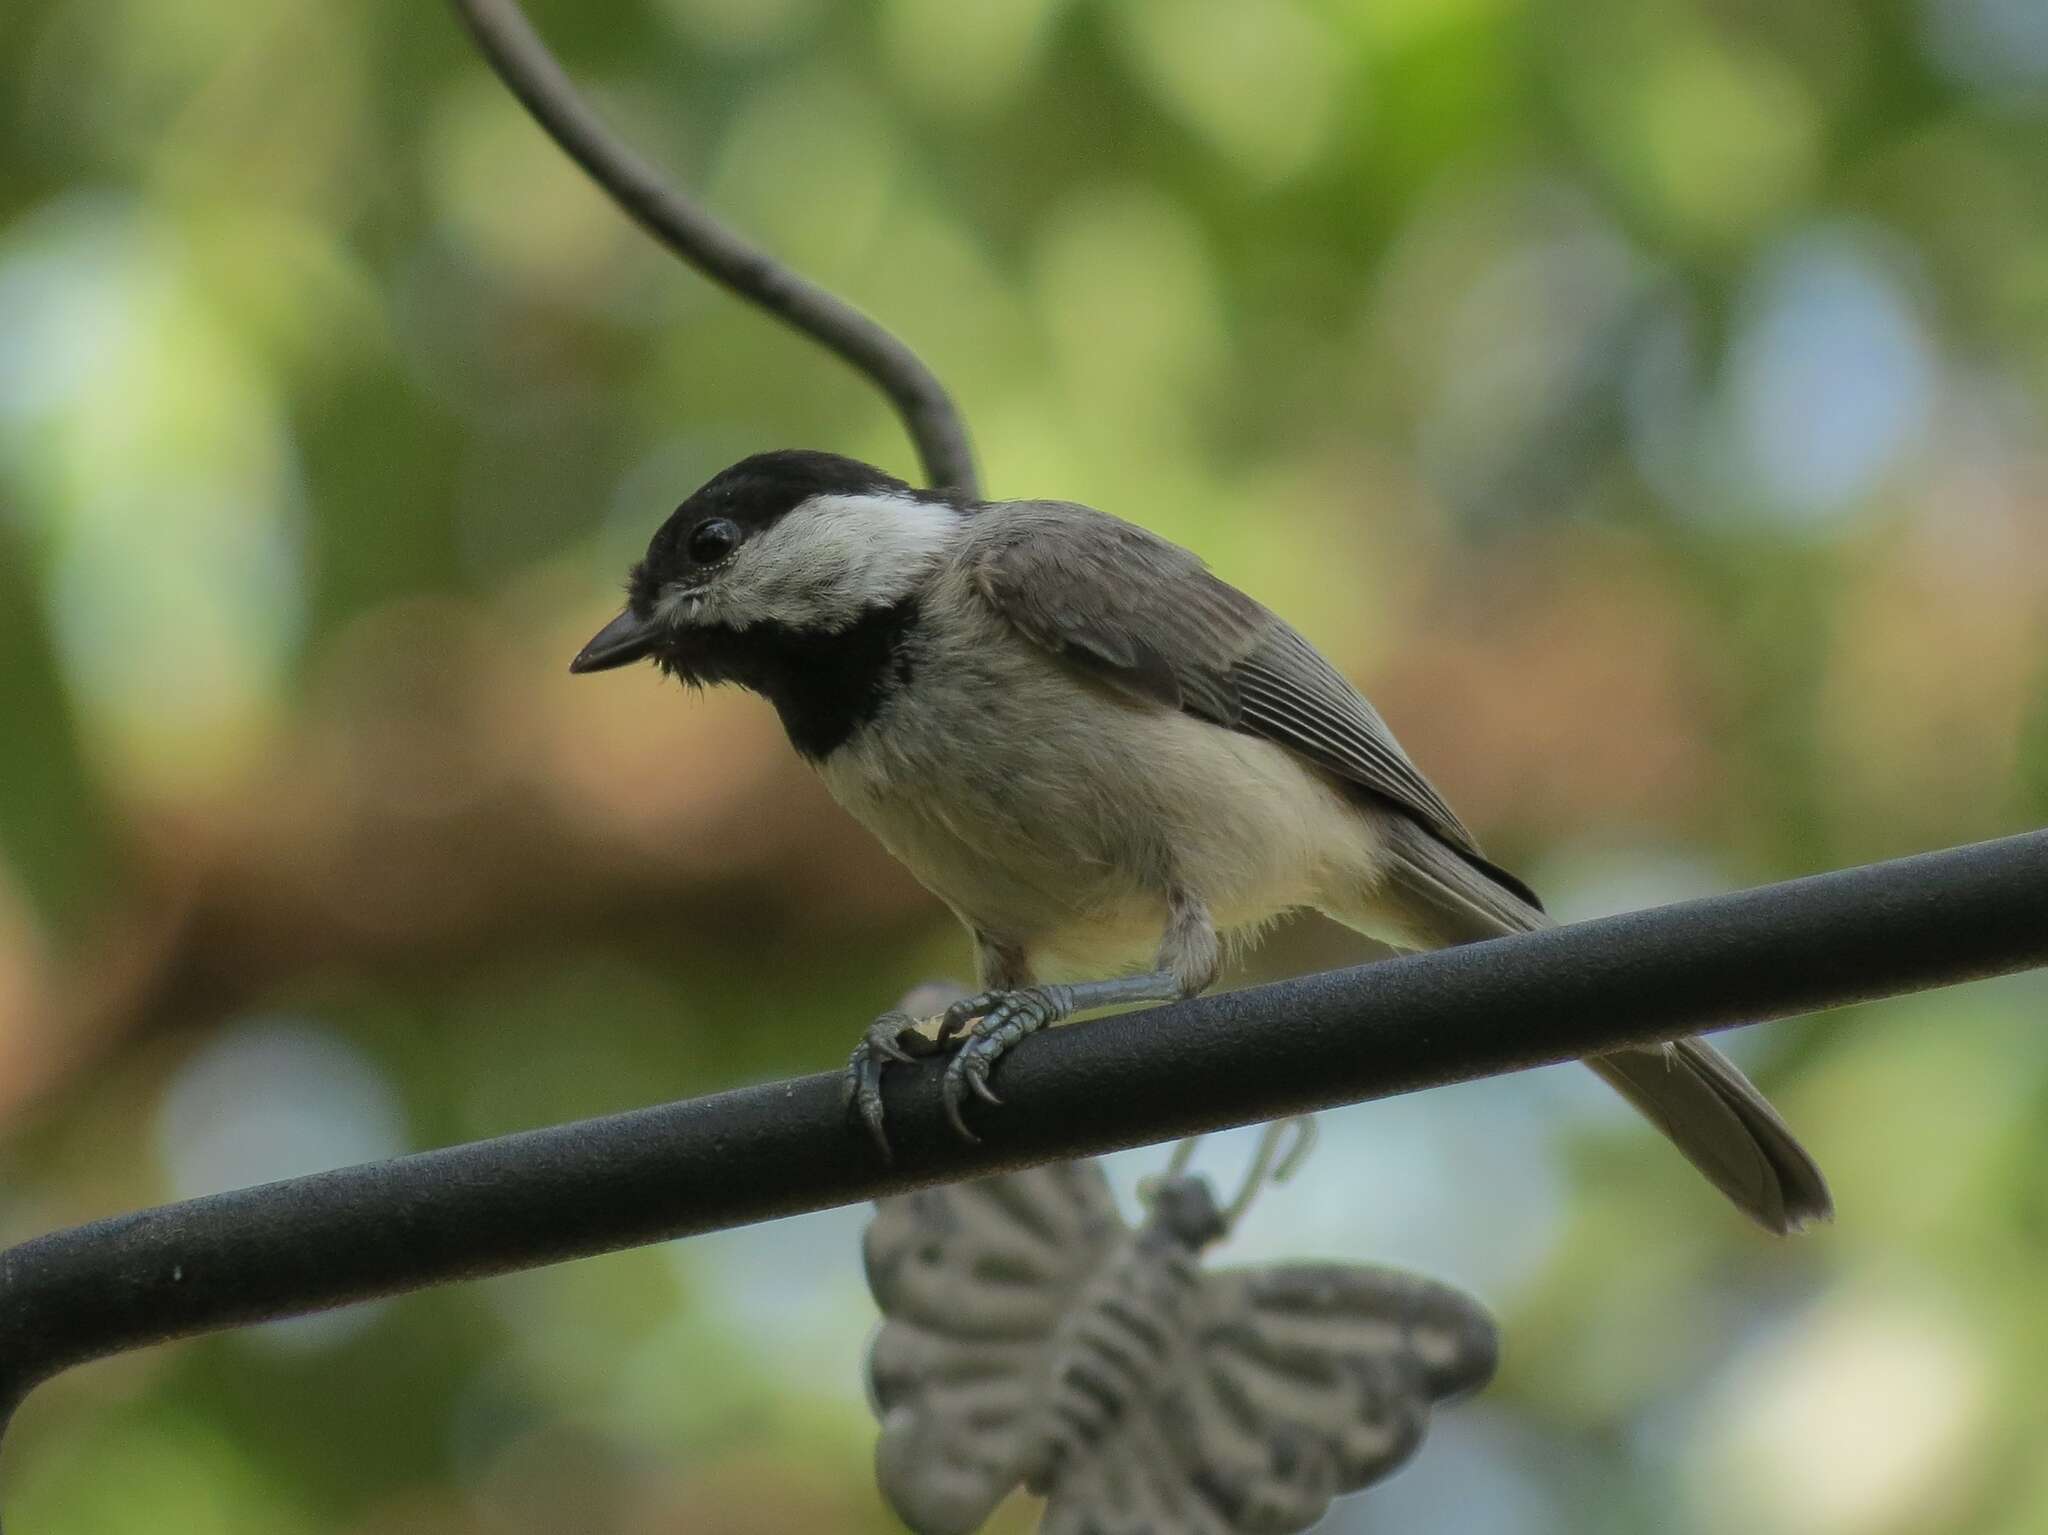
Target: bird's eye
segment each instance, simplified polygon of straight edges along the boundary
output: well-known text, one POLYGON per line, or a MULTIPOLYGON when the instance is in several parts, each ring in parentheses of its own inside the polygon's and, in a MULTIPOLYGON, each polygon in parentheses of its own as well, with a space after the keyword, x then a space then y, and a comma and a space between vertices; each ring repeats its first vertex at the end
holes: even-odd
POLYGON ((713 517, 700 522, 690 533, 686 547, 687 556, 694 564, 703 565, 715 564, 730 555, 740 540, 740 532, 735 523, 723 517, 713 517))

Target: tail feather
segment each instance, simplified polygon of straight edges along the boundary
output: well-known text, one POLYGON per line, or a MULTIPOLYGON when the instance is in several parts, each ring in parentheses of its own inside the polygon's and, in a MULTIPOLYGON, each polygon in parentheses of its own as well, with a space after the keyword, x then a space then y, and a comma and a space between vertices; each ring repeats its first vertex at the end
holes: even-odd
MULTIPOLYGON (((1832 1217, 1833 1204, 1823 1176, 1773 1107, 1725 1054, 1699 1039, 1683 1039, 1663 1047, 1630 1049, 1590 1058, 1585 1062, 1665 1135, 1686 1158, 1745 1214, 1773 1233, 1786 1234, 1832 1217)), ((1382 929, 1390 918, 1404 936, 1422 947, 1443 947, 1550 926, 1544 913, 1404 815, 1388 817, 1390 863, 1361 911, 1330 910, 1330 916, 1368 931, 1382 929)))
POLYGON ((1700 1039, 1682 1039, 1662 1048, 1627 1050, 1587 1059, 1586 1063, 1661 1131, 1694 1166, 1746 1214, 1766 1229, 1783 1236, 1833 1216, 1833 1203, 1822 1173, 1771 1105, 1728 1057, 1700 1039))

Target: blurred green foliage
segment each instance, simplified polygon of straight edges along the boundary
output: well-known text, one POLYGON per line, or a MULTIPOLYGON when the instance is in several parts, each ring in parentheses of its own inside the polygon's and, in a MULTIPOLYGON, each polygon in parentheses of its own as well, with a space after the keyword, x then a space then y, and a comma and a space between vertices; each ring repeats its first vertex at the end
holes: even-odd
MULTIPOLYGON (((1500 856, 1576 915, 1999 833, 2048 819, 2048 10, 2030 0, 1223 0, 686 0, 553 4, 535 19, 625 132, 741 227, 901 330, 961 395, 995 494, 1084 498, 1186 541, 1339 657, 1500 856)), ((754 702, 561 674, 651 527, 699 479, 749 450, 813 444, 911 468, 888 411, 856 377, 679 269, 616 216, 518 113, 438 5, 15 0, 0 24, 0 1045, 5 1239, 166 1198, 826 1065, 909 982, 965 963, 943 916, 827 805, 754 702)), ((1593 1086, 1554 1072, 1331 1115, 1323 1154, 1243 1235, 1248 1251, 1410 1260, 1480 1289, 1508 1329, 1503 1381, 1442 1424, 1413 1469, 1333 1515, 1333 1529, 2021 1532, 2046 1524, 2048 1064, 2037 981, 1900 1002, 1742 1042, 1838 1184, 1837 1229, 1765 1245, 1593 1086)), ((838 1212, 99 1364, 37 1393, 0 1460, 9 1525, 46 1535, 887 1530, 867 1472, 855 1212, 838 1212)), ((1360 958, 1346 940, 1303 926, 1267 947, 1275 970, 1360 958)))

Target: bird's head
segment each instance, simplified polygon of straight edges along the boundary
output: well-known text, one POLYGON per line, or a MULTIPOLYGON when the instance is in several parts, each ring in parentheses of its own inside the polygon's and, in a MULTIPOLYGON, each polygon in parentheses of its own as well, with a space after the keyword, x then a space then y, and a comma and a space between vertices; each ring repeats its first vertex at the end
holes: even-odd
POLYGON ((963 510, 944 496, 923 492, 857 459, 794 449, 755 455, 717 474, 680 504, 653 535, 645 557, 629 573, 627 607, 586 644, 570 664, 572 673, 602 671, 648 658, 689 681, 751 680, 742 662, 746 652, 782 645, 790 636, 827 637, 848 632, 870 615, 910 600, 942 554, 963 510))

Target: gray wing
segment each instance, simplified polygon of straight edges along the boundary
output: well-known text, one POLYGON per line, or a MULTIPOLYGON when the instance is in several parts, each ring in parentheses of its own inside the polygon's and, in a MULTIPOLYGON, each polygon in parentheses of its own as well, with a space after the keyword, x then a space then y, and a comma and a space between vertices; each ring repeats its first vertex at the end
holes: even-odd
POLYGON ((871 1398, 882 1425, 876 1460, 879 1487, 894 1510, 917 1535, 961 1535, 976 1528, 1030 1470, 1046 1397, 1047 1340, 1102 1256, 1125 1232, 1106 1181, 1093 1162, 1069 1162, 1015 1174, 923 1190, 881 1201, 863 1239, 868 1283, 885 1319, 872 1342, 868 1363, 871 1398))
POLYGON ((1136 526, 1076 503, 1009 503, 973 533, 967 552, 972 580, 983 598, 1026 637, 1132 695, 1168 705, 1216 724, 1272 741, 1407 813, 1485 871, 1537 905, 1523 884, 1485 860, 1470 832, 1406 755, 1378 713, 1306 640, 1270 610, 1217 577, 1191 552, 1136 526))
POLYGON ((1434 1403, 1485 1384, 1497 1363, 1497 1330, 1483 1307, 1450 1287, 1394 1270, 1328 1264, 1213 1271, 1204 1281, 1200 1321, 1189 1332, 1175 1378, 1152 1412, 1137 1414, 1117 1441, 1062 1477, 1050 1500, 1044 1535, 1160 1535, 1184 1529, 1206 1535, 1290 1535, 1314 1525, 1336 1496, 1362 1488, 1392 1472, 1419 1447, 1434 1403))

